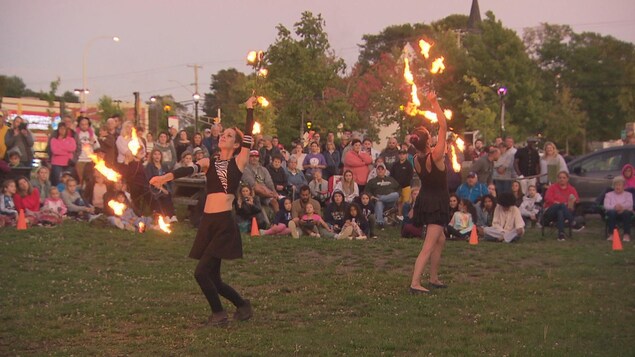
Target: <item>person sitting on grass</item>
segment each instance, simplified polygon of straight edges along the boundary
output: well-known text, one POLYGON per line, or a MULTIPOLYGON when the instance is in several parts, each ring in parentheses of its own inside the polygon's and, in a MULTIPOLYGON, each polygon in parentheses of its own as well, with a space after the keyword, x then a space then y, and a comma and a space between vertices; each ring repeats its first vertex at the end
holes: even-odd
POLYGON ((348 206, 348 211, 346 216, 346 220, 342 229, 340 233, 334 236, 337 239, 347 239, 351 240, 356 239, 363 240, 367 239, 368 234, 369 230, 368 222, 365 218, 360 209, 357 203, 353 203, 348 206))
POLYGON ((43 204, 45 199, 49 197, 50 191, 52 185, 49 179, 50 175, 50 171, 48 167, 44 166, 40 166, 36 172, 36 178, 31 180, 31 183, 33 187, 37 188, 40 193, 40 203, 43 204))
POLYGON ((17 191, 13 198, 17 210, 23 209, 26 217, 30 224, 39 224, 40 200, 40 196, 38 188, 33 188, 29 180, 25 177, 19 177, 16 181, 17 191))
POLYGON ((273 223, 269 229, 265 230, 261 229, 260 232, 261 235, 274 235, 283 236, 290 235, 291 230, 288 226, 289 221, 292 219, 292 203, 291 199, 287 197, 288 198, 284 198, 282 208, 277 212, 273 223))
POLYGON ((262 211, 259 205, 256 204, 253 192, 250 186, 244 185, 241 186, 237 195, 234 201, 234 207, 236 214, 238 226, 241 232, 250 232, 253 218, 256 218, 258 226, 265 226, 267 222, 263 219, 262 211))
POLYGON ((305 214, 300 218, 299 225, 301 229, 303 234, 313 237, 320 237, 319 226, 330 232, 332 231, 326 222, 319 215, 315 213, 313 205, 311 203, 307 203, 305 207, 305 214))
POLYGON ((371 199, 371 196, 367 193, 362 193, 360 196, 360 204, 359 206, 362 213, 368 222, 369 224, 369 235, 372 239, 376 239, 378 237, 375 233, 375 209, 374 204, 371 199))
POLYGON ((45 199, 45 201, 40 211, 40 222, 45 225, 53 226, 61 224, 65 215, 67 211, 67 208, 62 199, 59 190, 55 187, 50 187, 49 197, 45 199))
POLYGON ((403 203, 403 218, 401 230, 401 237, 406 238, 421 238, 423 234, 423 226, 419 227, 415 226, 412 221, 414 214, 413 208, 417 198, 419 194, 419 189, 420 188, 416 187, 411 190, 410 197, 410 201, 403 203))
POLYGON ((312 198, 311 199, 310 189, 307 184, 300 188, 299 198, 292 202, 292 219, 289 223, 289 227, 291 230, 291 234, 293 238, 298 238, 301 232, 300 221, 302 216, 306 214, 306 206, 310 203, 314 210, 317 215, 321 215, 321 207, 318 201, 312 198))
POLYGON ((623 239, 624 242, 630 242, 630 237, 631 223, 633 215, 633 196, 631 193, 624 190, 625 182, 624 178, 622 176, 618 176, 613 179, 613 191, 607 193, 604 199, 603 206, 606 211, 607 221, 607 226, 609 235, 607 240, 612 240, 612 235, 618 221, 622 222, 624 234, 623 239))
POLYGON ((477 217, 476 226, 477 224, 477 230, 479 234, 483 234, 484 227, 491 227, 492 225, 494 213, 496 206, 496 198, 489 194, 482 197, 476 205, 477 217))
POLYGON ((13 197, 17 192, 15 180, 9 179, 4 181, 2 187, 2 191, 0 195, 0 227, 5 226, 10 226, 15 225, 17 219, 18 213, 17 209, 14 202, 13 197))
POLYGON ((84 196, 95 209, 95 213, 102 213, 104 210, 106 202, 104 202, 104 196, 108 190, 108 186, 105 178, 102 174, 95 170, 94 174, 86 181, 84 181, 85 185, 84 196))
POLYGON ((159 225, 154 225, 154 221, 152 217, 137 216, 133 209, 130 206, 130 202, 127 198, 125 192, 121 191, 116 193, 115 200, 117 202, 125 205, 123 212, 120 216, 114 215, 107 218, 109 222, 120 229, 136 232, 142 232, 146 229, 151 229, 160 230, 159 225))
POLYGON ((541 208, 539 204, 542 200, 542 196, 538 193, 535 185, 529 185, 527 190, 527 194, 523 198, 523 200, 520 206, 520 211, 523 218, 527 218, 531 221, 533 226, 537 223, 541 208))
POLYGON ((77 188, 77 181, 73 178, 69 178, 66 183, 66 189, 61 195, 64 202, 68 209, 68 216, 76 218, 80 220, 88 220, 93 217, 95 211, 94 207, 87 203, 84 199, 79 192, 77 188))
POLYGON ((487 241, 512 243, 519 240, 524 233, 525 224, 519 209, 515 204, 515 196, 510 192, 500 193, 498 199, 498 203, 495 209, 493 221, 491 227, 484 227, 484 239, 487 241))
POLYGON ((329 225, 334 233, 340 233, 345 222, 346 213, 348 209, 348 203, 345 202, 343 193, 340 191, 333 191, 332 201, 324 208, 324 219, 329 225))
POLYGON ((517 181, 513 181, 511 185, 511 191, 515 199, 515 204, 518 208, 522 204, 524 196, 525 196, 522 190, 521 182, 517 181))
POLYGON ((65 191, 66 189, 66 184, 69 179, 74 177, 73 176, 72 173, 68 171, 64 171, 66 172, 63 172, 59 180, 59 182, 56 186, 60 192, 61 193, 65 191))
POLYGON ((470 212, 472 204, 468 199, 462 198, 459 203, 459 211, 455 212, 450 221, 447 227, 451 240, 467 240, 469 237, 472 229, 474 225, 473 221, 473 217, 470 212))

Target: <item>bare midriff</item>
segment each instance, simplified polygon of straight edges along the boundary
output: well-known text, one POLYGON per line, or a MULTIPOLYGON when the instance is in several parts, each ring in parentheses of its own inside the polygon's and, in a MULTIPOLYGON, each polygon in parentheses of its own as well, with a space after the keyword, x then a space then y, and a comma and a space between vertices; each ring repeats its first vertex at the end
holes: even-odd
POLYGON ((215 193, 211 193, 207 195, 205 204, 204 213, 216 213, 228 211, 232 211, 232 204, 235 198, 234 194, 228 194, 220 192, 215 193))

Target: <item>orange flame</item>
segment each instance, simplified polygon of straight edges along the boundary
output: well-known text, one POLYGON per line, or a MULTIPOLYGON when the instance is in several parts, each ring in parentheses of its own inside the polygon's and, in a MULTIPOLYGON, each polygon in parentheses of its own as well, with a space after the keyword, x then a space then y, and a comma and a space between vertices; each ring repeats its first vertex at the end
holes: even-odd
POLYGON ((258 96, 257 99, 258 103, 263 107, 268 107, 270 103, 269 102, 266 98, 262 96, 258 96))
POLYGON ((258 55, 259 54, 255 51, 250 51, 247 56, 247 62, 250 64, 252 64, 256 62, 258 55))
POLYGON ((461 166, 457 158, 455 145, 451 145, 451 160, 453 171, 458 173, 459 172, 461 171, 461 166))
POLYGON ((462 153, 465 149, 465 144, 464 140, 459 137, 456 140, 457 147, 462 153))
POLYGON ((409 62, 408 58, 404 58, 405 67, 404 68, 404 77, 407 83, 412 85, 413 83, 414 85, 414 77, 410 69, 409 62))
POLYGON ((421 54, 425 57, 423 58, 428 59, 429 57, 429 53, 430 49, 432 46, 433 45, 429 43, 422 39, 419 41, 419 45, 421 49, 421 54))
POLYGON ((418 90, 416 84, 412 83, 411 86, 411 100, 413 104, 417 107, 418 107, 422 104, 421 103, 418 97, 418 90))
POLYGON ((145 230, 146 228, 144 223, 143 222, 139 222, 138 230, 140 234, 141 233, 145 232, 145 230))
POLYGON ((437 123, 438 121, 438 119, 437 114, 431 111, 424 111, 422 115, 432 123, 437 123))
POLYGON ((444 57, 439 57, 441 58, 437 58, 432 64, 430 71, 432 74, 443 73, 443 72, 445 69, 444 61, 444 57))
POLYGON ((447 109, 446 109, 443 111, 445 116, 447 120, 451 120, 453 116, 453 112, 451 110, 447 109))
POLYGON ((256 122, 255 121, 253 127, 252 131, 252 135, 260 134, 261 132, 261 127, 260 123, 256 122))
POLYGON ((108 206, 112 209, 115 214, 115 215, 120 216, 123 214, 126 208, 126 205, 117 201, 113 200, 111 200, 108 202, 108 206))
POLYGON ((261 77, 267 77, 268 73, 268 70, 266 68, 262 68, 258 71, 257 75, 261 77))
POLYGON ((137 134, 136 128, 133 127, 132 130, 132 135, 131 133, 132 138, 128 144, 128 147, 133 155, 134 156, 136 156, 139 151, 141 147, 140 141, 139 140, 137 134))
POLYGON ((114 170, 109 168, 105 165, 105 161, 97 157, 93 152, 90 144, 86 144, 81 148, 86 154, 95 164, 95 169, 99 172, 108 180, 113 182, 117 182, 122 177, 118 172, 114 170))
POLYGON ((164 218, 163 216, 159 216, 158 219, 158 223, 160 230, 161 230, 167 233, 171 233, 172 231, 169 224, 164 218))

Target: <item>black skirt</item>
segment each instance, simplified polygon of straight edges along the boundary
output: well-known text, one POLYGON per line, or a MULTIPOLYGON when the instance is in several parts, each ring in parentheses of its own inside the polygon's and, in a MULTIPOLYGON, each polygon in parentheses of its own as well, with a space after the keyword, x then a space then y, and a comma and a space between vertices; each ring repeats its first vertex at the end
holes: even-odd
MULTIPOLYGON (((450 222, 449 205, 449 198, 446 203, 445 197, 424 197, 424 195, 420 193, 415 202, 413 210, 413 224, 418 227, 426 226, 430 224, 436 224, 444 227, 450 222)), ((443 196, 442 194, 437 196, 443 196)), ((446 195, 447 191, 445 191, 446 195)))
POLYGON ((242 258, 243 254, 242 249, 242 242, 240 233, 233 211, 226 211, 217 213, 204 213, 201 219, 195 240, 189 254, 189 258, 198 259, 204 256, 209 256, 222 259, 233 259, 242 258))

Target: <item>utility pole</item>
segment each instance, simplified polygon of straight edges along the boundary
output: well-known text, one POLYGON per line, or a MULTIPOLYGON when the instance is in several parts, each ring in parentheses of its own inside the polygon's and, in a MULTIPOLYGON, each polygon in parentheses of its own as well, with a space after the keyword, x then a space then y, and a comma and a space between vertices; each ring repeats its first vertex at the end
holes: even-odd
POLYGON ((195 81, 194 83, 195 87, 195 91, 192 97, 194 101, 195 107, 194 113, 195 119, 195 128, 194 133, 198 132, 198 105, 200 98, 199 90, 198 85, 198 69, 203 67, 196 64, 192 65, 188 65, 188 67, 190 67, 194 68, 194 73, 195 81))

